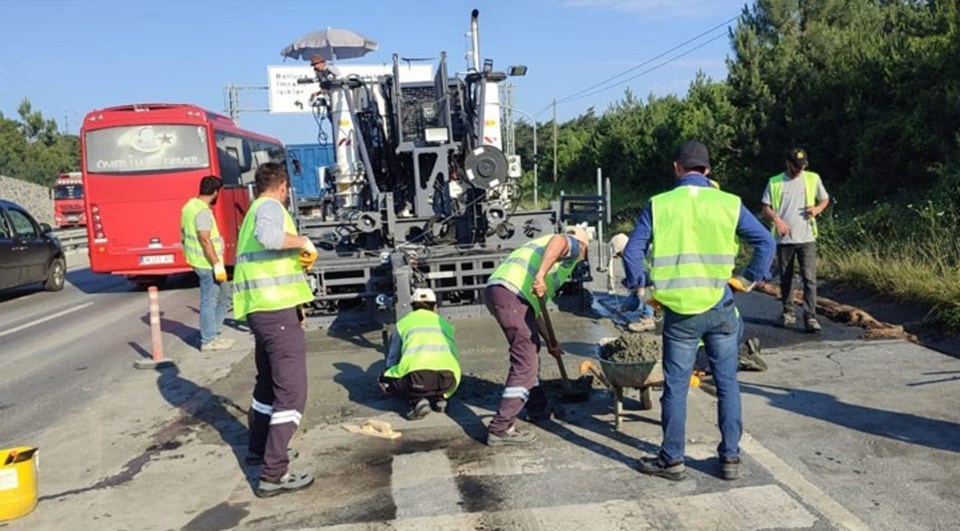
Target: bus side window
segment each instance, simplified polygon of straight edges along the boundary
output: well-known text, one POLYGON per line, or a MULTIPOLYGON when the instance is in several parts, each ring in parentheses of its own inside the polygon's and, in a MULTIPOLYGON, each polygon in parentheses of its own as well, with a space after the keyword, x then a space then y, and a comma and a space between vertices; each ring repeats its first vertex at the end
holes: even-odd
POLYGON ((236 156, 230 153, 232 148, 224 148, 217 147, 218 164, 220 169, 220 176, 223 182, 224 186, 241 186, 241 176, 240 167, 238 162, 236 156))
POLYGON ((244 139, 242 142, 242 155, 240 167, 241 175, 241 179, 244 184, 254 182, 256 170, 259 162, 254 160, 254 155, 251 144, 249 140, 244 139))

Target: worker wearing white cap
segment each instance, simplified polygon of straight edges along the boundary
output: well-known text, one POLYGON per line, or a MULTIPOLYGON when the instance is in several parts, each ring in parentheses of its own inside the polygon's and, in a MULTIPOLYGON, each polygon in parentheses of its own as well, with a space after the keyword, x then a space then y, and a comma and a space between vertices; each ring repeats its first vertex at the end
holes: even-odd
MULTIPOLYGON (((544 420, 550 415, 546 397, 539 384, 539 361, 540 337, 546 333, 542 320, 539 298, 549 301, 572 274, 578 263, 586 258, 590 235, 582 226, 567 227, 564 234, 547 235, 531 240, 511 253, 490 276, 484 292, 485 304, 502 329, 509 344, 510 367, 500 405, 488 428, 487 446, 520 445, 536 441, 536 433, 517 430, 514 424, 521 411, 526 407, 529 420, 544 420)), ((563 350, 556 348, 550 350, 551 355, 560 356, 563 350)))
MULTIPOLYGON (((654 307, 643 302, 633 290, 624 302, 619 309, 623 312, 635 312, 641 310, 640 319, 634 322, 628 324, 627 328, 631 331, 636 332, 643 332, 655 330, 656 326, 654 315, 654 307)), ((624 249, 629 239, 627 235, 623 233, 618 233, 611 238, 610 243, 610 262, 608 266, 609 275, 608 280, 608 288, 611 292, 615 289, 613 279, 615 277, 614 264, 614 259, 618 258, 622 259, 624 249)), ((627 268, 624 264, 624 272, 627 268)))
POLYGON ((438 314, 436 294, 431 289, 416 288, 411 297, 413 311, 398 322, 390 343, 386 361, 387 370, 379 379, 380 387, 385 393, 405 399, 408 403, 407 419, 420 420, 432 411, 445 412, 447 401, 455 391, 460 382, 461 372, 455 340, 455 327, 438 314))

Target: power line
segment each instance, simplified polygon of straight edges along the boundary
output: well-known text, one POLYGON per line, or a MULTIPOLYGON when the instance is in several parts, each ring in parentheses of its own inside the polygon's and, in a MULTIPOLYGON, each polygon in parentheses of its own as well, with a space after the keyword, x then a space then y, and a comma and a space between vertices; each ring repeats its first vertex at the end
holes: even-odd
POLYGON ((720 34, 686 51, 635 75, 627 78, 615 84, 575 97, 570 97, 561 101, 557 101, 557 104, 567 103, 585 98, 608 90, 622 85, 632 80, 636 79, 656 70, 701 48, 721 38, 725 34, 720 34))
MULTIPOLYGON (((616 75, 594 84, 566 97, 558 99, 556 103, 563 103, 574 100, 578 96, 619 78, 653 62, 685 46, 694 42, 718 29, 725 27, 732 22, 738 19, 739 14, 726 20, 662 53, 647 60, 616 75)), ((712 42, 717 37, 706 42, 712 42)), ((613 87, 621 84, 620 82, 613 87)))

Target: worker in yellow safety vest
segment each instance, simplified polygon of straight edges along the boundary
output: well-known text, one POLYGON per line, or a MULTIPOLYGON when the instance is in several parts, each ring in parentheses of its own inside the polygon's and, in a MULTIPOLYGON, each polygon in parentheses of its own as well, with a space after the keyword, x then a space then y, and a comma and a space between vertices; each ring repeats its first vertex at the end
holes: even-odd
POLYGON ((223 183, 217 176, 209 175, 200 180, 199 195, 190 199, 182 208, 180 217, 181 235, 181 244, 186 262, 193 268, 199 279, 200 291, 199 317, 200 327, 200 350, 205 352, 230 349, 235 344, 233 340, 222 335, 222 327, 230 301, 231 291, 223 258, 224 244, 210 206, 215 203, 223 183))
POLYGON ((628 288, 635 290, 641 299, 646 299, 643 259, 649 254, 652 296, 664 309, 662 369, 664 376, 661 414, 663 441, 658 455, 640 459, 640 472, 676 480, 686 477, 684 462, 686 399, 699 341, 703 340, 717 389, 720 442, 721 478, 736 479, 740 474, 741 403, 737 378, 738 342, 741 324, 728 283, 733 277, 740 290, 748 291, 769 272, 774 250, 773 239, 760 222, 742 205, 739 197, 716 189, 709 181, 710 163, 706 145, 691 140, 678 147, 672 167, 677 180, 674 189, 653 197, 641 213, 623 254, 628 288), (732 274, 739 248, 738 238, 746 241, 755 249, 752 259, 740 277, 732 274))
POLYGON ((762 198, 763 214, 773 222, 772 232, 777 244, 777 261, 780 279, 782 310, 780 325, 786 327, 793 326, 796 322, 795 307, 792 294, 792 283, 795 257, 798 262, 803 285, 803 303, 804 327, 807 332, 821 332, 821 326, 816 318, 816 239, 818 235, 816 219, 829 205, 830 199, 819 174, 806 170, 809 163, 807 152, 801 148, 793 148, 787 153, 784 172, 770 178, 762 198))
POLYGON ((301 305, 312 301, 314 296, 304 274, 317 258, 317 251, 309 238, 298 235, 295 224, 285 206, 288 200, 289 178, 282 164, 266 163, 259 166, 254 176, 259 196, 251 205, 244 219, 238 236, 237 257, 234 279, 234 312, 237 320, 246 320, 255 338, 256 383, 248 416, 249 426, 248 464, 262 464, 255 493, 262 498, 306 488, 314 481, 310 474, 290 472, 289 458, 297 455, 288 445, 301 421, 307 397, 306 346, 301 305))
POLYGON ((386 370, 379 380, 380 387, 387 394, 405 399, 408 404, 407 419, 420 420, 432 411, 445 412, 448 398, 453 395, 460 382, 461 372, 455 337, 455 327, 437 312, 437 299, 434 291, 426 288, 416 288, 412 295, 412 311, 397 323, 389 345, 386 360, 386 370))
MULTIPOLYGON (((536 440, 536 433, 517 430, 514 424, 521 411, 526 407, 530 421, 544 420, 550 415, 546 397, 539 384, 539 360, 540 336, 546 337, 538 298, 549 301, 572 274, 578 263, 586 259, 590 236, 583 227, 571 227, 562 234, 547 235, 531 240, 511 253, 491 274, 484 291, 485 304, 502 329, 509 344, 510 367, 500 405, 488 428, 487 445, 492 446, 529 444, 536 440)), ((562 350, 555 348, 549 350, 552 356, 561 356, 562 350)))

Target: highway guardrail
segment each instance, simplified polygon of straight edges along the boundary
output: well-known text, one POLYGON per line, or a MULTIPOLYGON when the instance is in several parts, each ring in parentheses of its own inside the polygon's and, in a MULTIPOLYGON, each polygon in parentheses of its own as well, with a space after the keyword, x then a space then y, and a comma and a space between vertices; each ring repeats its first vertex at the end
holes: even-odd
POLYGON ((86 229, 82 228, 77 229, 59 230, 54 232, 54 235, 59 239, 64 250, 67 251, 77 249, 86 248, 88 244, 86 229))

